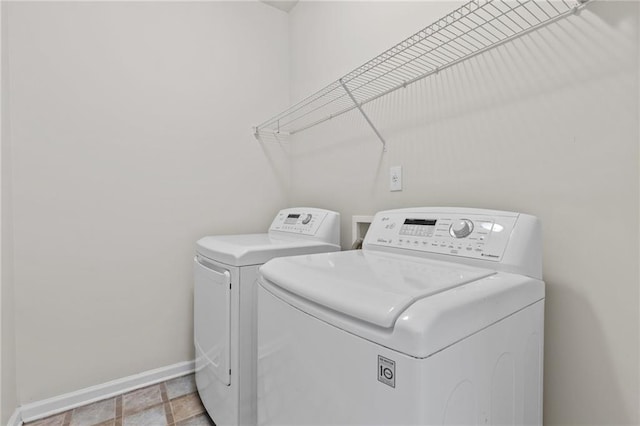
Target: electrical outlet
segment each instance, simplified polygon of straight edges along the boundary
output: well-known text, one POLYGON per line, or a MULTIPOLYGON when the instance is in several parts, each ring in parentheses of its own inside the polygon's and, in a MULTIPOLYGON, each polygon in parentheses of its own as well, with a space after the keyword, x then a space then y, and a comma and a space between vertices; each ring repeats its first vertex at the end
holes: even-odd
POLYGON ((390 191, 402 191, 402 166, 395 166, 390 168, 390 178, 389 187, 390 191))

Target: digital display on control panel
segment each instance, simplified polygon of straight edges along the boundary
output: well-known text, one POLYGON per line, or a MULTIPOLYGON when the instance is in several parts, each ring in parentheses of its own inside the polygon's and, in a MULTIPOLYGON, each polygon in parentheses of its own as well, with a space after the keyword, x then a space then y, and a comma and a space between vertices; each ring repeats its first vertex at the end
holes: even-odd
POLYGON ((433 219, 406 218, 404 221, 399 233, 400 235, 409 236, 424 236, 428 237, 432 236, 437 220, 433 219))
POLYGON ((285 220, 285 224, 295 224, 300 216, 300 214, 289 214, 285 220))
POLYGON ((432 219, 405 219, 404 224, 405 225, 414 225, 431 226, 435 226, 437 221, 438 220, 432 219))

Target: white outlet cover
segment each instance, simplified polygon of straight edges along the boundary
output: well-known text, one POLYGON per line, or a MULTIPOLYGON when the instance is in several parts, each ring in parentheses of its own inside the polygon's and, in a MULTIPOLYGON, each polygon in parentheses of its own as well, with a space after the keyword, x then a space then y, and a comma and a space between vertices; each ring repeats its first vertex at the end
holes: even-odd
POLYGON ((395 166, 390 168, 390 173, 389 178, 390 176, 389 187, 390 191, 402 191, 402 166, 395 166))

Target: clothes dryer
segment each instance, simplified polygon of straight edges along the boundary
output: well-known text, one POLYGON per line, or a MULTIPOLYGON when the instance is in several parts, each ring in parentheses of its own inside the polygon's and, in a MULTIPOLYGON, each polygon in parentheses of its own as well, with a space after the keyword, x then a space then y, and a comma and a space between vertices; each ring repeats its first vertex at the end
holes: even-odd
POLYGON ((541 242, 539 221, 533 216, 501 211, 453 208, 413 208, 376 213, 361 250, 274 259, 261 267, 258 290, 258 425, 465 425, 542 424, 543 323, 545 290, 541 275, 541 242))
POLYGON ((235 425, 256 425, 256 282, 258 267, 270 259, 280 256, 338 251, 340 236, 340 217, 338 213, 326 210, 307 208, 293 208, 279 211, 266 234, 225 235, 204 237, 197 242, 194 263, 194 340, 196 355, 196 377, 197 390, 208 413, 218 426, 235 425))

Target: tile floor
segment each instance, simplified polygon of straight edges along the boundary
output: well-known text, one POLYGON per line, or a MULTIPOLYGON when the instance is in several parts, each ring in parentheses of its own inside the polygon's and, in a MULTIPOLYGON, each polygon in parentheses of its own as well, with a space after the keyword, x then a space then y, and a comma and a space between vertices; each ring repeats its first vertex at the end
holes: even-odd
POLYGON ((188 375, 157 384, 108 399, 83 406, 39 420, 23 424, 25 426, 174 426, 216 426, 206 413, 196 391, 194 376, 188 375))

